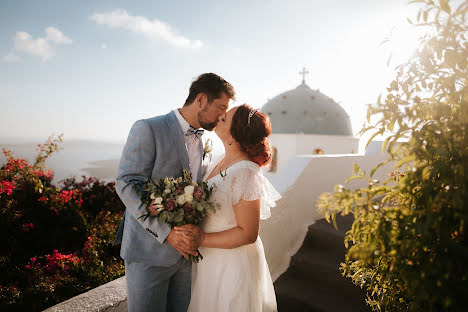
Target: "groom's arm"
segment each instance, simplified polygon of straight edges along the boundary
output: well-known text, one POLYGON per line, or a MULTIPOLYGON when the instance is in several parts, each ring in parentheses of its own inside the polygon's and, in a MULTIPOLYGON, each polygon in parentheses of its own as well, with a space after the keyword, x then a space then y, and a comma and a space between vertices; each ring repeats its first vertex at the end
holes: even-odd
POLYGON ((159 243, 163 244, 171 230, 170 226, 166 223, 159 223, 157 218, 138 218, 146 213, 145 207, 135 190, 134 185, 140 187, 150 179, 157 153, 155 143, 153 131, 148 123, 143 120, 136 121, 131 129, 121 157, 118 174, 116 180, 116 191, 123 203, 136 220, 149 232, 153 234, 159 243))

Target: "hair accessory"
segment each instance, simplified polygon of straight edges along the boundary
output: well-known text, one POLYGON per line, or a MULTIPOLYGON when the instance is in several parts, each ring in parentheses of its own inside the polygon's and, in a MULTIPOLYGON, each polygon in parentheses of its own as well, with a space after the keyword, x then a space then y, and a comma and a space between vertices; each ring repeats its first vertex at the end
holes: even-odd
POLYGON ((250 125, 250 120, 253 115, 259 110, 257 109, 253 109, 255 110, 251 110, 249 113, 248 120, 248 125, 250 125))

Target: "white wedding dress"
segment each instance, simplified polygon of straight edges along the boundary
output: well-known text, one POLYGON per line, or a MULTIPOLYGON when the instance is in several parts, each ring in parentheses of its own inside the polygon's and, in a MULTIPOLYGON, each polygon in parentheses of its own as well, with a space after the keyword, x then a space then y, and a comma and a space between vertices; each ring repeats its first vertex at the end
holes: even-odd
MULTIPOLYGON (((262 241, 259 236, 255 243, 231 249, 206 248, 202 247, 198 248, 204 258, 199 263, 192 266, 192 282, 191 301, 188 311, 194 312, 261 311, 277 311, 276 298, 272 281, 265 257, 262 241)), ((223 231, 237 226, 233 207, 242 199, 249 201, 261 199, 260 218, 265 219, 270 218, 270 209, 281 196, 263 175, 259 166, 251 161, 243 160, 229 167, 227 171, 212 177, 207 182, 209 186, 214 186, 212 197, 220 206, 215 213, 207 217, 201 227, 206 233, 223 231)), ((207 175, 211 173, 217 162, 213 161, 208 168, 207 175)))

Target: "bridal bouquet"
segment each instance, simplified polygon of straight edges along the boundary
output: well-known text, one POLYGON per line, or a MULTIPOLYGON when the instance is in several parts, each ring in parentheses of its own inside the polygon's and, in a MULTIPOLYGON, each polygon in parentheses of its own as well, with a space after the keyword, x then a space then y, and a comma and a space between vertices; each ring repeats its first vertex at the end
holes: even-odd
MULTIPOLYGON (((158 218, 158 222, 166 222, 172 227, 190 224, 199 225, 210 212, 216 212, 217 204, 209 200, 213 187, 208 187, 207 183, 203 182, 194 182, 189 172, 184 169, 184 176, 178 178, 168 177, 164 178, 159 181, 149 181, 141 187, 134 186, 136 191, 145 205, 147 213, 139 217, 145 219, 152 217, 158 218), (152 201, 154 206, 150 206, 152 201)), ((190 255, 188 260, 197 263, 204 258, 198 251, 198 256, 194 256, 190 255)))

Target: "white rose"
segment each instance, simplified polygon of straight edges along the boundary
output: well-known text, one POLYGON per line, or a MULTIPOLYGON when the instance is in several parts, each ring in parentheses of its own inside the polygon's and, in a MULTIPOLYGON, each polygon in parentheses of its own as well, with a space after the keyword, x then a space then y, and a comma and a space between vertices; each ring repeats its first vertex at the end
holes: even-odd
POLYGON ((153 198, 154 202, 153 204, 158 205, 156 204, 161 204, 163 200, 163 198, 161 197, 156 197, 158 198, 153 198))
POLYGON ((178 197, 177 195, 176 201, 179 205, 183 205, 185 202, 185 196, 183 195, 179 195, 178 197))
POLYGON ((166 188, 164 191, 165 194, 169 194, 171 191, 171 190, 166 188))
POLYGON ((154 194, 152 193, 151 192, 150 198, 153 200, 156 198, 154 194))
POLYGON ((190 196, 192 196, 194 191, 194 187, 193 185, 189 185, 184 188, 184 193, 190 196))
POLYGON ((185 202, 192 202, 193 200, 193 195, 187 194, 188 193, 184 194, 184 198, 185 202))

